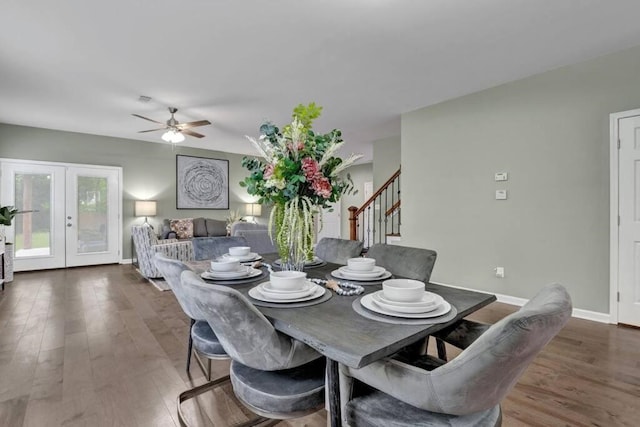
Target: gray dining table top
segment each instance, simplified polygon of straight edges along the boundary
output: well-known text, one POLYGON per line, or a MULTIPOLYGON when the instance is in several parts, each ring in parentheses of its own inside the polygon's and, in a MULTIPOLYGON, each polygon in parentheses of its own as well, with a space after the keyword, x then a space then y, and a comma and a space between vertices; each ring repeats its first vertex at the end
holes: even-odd
MULTIPOLYGON (((257 307, 273 324, 276 329, 309 345, 328 358, 351 367, 358 368, 395 353, 403 348, 448 326, 496 300, 495 295, 428 283, 426 289, 439 295, 458 309, 456 317, 445 323, 426 325, 397 325, 370 320, 356 313, 352 307, 352 303, 358 296, 341 296, 336 294, 325 303, 299 308, 281 308, 257 307)), ((340 266, 329 263, 324 266, 307 270, 309 278, 322 278, 340 266)), ((209 261, 196 261, 188 263, 193 270, 199 273, 209 268, 209 261)), ((231 285, 246 296, 248 291, 262 281, 231 285)), ((365 286, 365 294, 374 292, 381 289, 381 284, 365 286)), ((277 258, 276 254, 263 255, 267 263, 277 258)))

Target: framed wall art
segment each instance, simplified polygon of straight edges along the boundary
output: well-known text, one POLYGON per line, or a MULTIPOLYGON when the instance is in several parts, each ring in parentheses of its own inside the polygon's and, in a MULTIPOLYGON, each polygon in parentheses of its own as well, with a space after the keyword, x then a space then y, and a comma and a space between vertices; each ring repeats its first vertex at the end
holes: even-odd
POLYGON ((229 160, 206 158, 182 155, 176 155, 176 187, 177 209, 229 209, 229 160))

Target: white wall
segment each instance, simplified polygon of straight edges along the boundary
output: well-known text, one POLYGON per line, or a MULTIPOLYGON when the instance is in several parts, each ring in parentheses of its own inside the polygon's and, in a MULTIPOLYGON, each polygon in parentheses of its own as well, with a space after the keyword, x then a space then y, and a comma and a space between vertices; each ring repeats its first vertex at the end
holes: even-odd
POLYGON ((608 313, 609 271, 609 170, 608 166, 609 114, 640 107, 640 47, 535 76, 402 115, 402 134, 403 244, 434 249, 439 253, 432 280, 525 298, 533 296, 540 287, 549 282, 560 282, 568 288, 576 308, 608 313), (507 189, 510 197, 505 201, 494 201, 495 189, 507 189), (509 182, 494 183, 494 172, 509 172, 509 182), (505 279, 495 279, 493 269, 502 265, 506 271, 505 279))

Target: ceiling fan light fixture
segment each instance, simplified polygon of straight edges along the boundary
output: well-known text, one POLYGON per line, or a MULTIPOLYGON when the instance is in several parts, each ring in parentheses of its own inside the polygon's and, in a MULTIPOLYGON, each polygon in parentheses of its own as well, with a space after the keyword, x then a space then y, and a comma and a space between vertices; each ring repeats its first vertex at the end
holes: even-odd
POLYGON ((185 136, 179 131, 173 129, 169 129, 168 131, 163 134, 161 138, 165 141, 168 142, 173 143, 177 143, 181 142, 185 140, 185 136))

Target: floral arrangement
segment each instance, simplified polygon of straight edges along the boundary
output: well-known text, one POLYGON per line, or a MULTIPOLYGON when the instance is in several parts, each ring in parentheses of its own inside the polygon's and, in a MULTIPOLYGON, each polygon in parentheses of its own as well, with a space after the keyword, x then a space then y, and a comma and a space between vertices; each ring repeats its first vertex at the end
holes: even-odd
POLYGON ((311 259, 313 255, 314 216, 320 216, 322 208, 330 208, 331 204, 337 202, 342 195, 353 191, 353 184, 348 173, 344 178, 341 173, 363 156, 353 154, 344 160, 337 156, 337 152, 344 143, 340 130, 335 129, 326 134, 315 133, 312 129, 313 121, 321 115, 322 107, 310 102, 307 106, 301 104, 294 108, 292 116, 293 120, 281 130, 269 121, 260 126, 261 135, 257 140, 251 137, 247 137, 257 149, 262 159, 244 157, 242 164, 251 174, 239 184, 246 188, 249 194, 259 196, 258 203, 276 205, 271 214, 269 231, 273 239, 272 225, 276 225, 275 241, 283 261, 295 259, 302 255, 306 259, 311 259))

